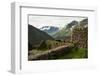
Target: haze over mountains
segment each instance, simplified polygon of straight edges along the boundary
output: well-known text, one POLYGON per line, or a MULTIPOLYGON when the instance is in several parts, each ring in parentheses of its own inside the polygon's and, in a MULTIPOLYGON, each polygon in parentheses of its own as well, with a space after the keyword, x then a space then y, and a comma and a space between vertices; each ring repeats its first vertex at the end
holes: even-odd
POLYGON ((87 27, 88 21, 87 17, 86 19, 83 19, 83 20, 79 22, 74 20, 71 22, 67 24, 61 29, 60 28, 55 26, 56 27, 52 26, 44 26, 39 29, 35 27, 33 26, 35 25, 32 25, 28 24, 28 42, 32 45, 36 45, 40 44, 41 41, 46 40, 62 40, 63 39, 64 40, 70 37, 71 36, 71 32, 73 28, 76 28, 81 26, 82 27, 87 27))
POLYGON ((56 39, 66 39, 69 35, 70 37, 70 28, 72 28, 72 26, 77 26, 78 25, 78 21, 74 21, 76 20, 73 21, 68 24, 67 24, 62 28, 57 27, 55 26, 56 27, 52 26, 44 26, 40 28, 40 30, 46 32, 47 33, 51 36, 56 39))
POLYGON ((77 26, 78 25, 78 21, 73 21, 68 24, 64 26, 66 27, 64 27, 55 34, 52 36, 56 39, 65 39, 71 36, 71 29, 73 26, 77 26))
POLYGON ((44 26, 40 28, 40 30, 45 32, 52 36, 54 34, 58 32, 59 31, 59 27, 49 26, 44 26))
POLYGON ((88 20, 87 22, 88 19, 83 19, 83 20, 79 22, 75 20, 74 20, 71 22, 67 24, 61 29, 59 27, 49 26, 44 26, 41 28, 40 29, 40 30, 45 32, 51 36, 55 39, 65 39, 71 36, 71 33, 72 29, 80 26, 83 27, 87 27, 88 20))

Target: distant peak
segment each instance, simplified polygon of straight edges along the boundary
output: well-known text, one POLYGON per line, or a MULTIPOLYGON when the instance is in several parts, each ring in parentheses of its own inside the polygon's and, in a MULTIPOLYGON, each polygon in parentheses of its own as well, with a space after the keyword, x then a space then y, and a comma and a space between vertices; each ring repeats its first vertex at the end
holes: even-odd
POLYGON ((44 26, 39 29, 41 30, 45 30, 56 29, 60 29, 58 27, 52 26, 44 26))

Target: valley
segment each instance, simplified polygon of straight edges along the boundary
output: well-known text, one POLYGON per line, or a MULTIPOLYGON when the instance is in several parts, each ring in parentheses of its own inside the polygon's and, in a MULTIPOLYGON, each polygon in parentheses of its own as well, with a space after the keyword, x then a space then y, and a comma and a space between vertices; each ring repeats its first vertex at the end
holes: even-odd
POLYGON ((61 29, 57 28, 59 27, 50 26, 52 27, 48 26, 44 26, 40 29, 37 28, 29 24, 28 27, 28 59, 29 61, 38 60, 45 60, 62 59, 71 59, 84 58, 88 58, 88 52, 87 47, 88 47, 87 43, 88 39, 88 19, 85 19, 81 21, 80 22, 76 21, 75 20, 67 24, 61 29))

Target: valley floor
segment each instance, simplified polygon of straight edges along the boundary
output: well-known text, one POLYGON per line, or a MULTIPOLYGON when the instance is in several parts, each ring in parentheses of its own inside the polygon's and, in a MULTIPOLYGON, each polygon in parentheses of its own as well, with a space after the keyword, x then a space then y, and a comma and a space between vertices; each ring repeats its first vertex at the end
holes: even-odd
POLYGON ((70 45, 66 45, 68 46, 65 45, 52 49, 44 51, 40 50, 34 50, 36 49, 29 51, 28 59, 29 61, 36 60, 47 60, 60 59, 72 59, 83 58, 87 58, 88 57, 87 54, 88 53, 86 48, 77 48, 77 49, 73 47, 70 47, 70 45))

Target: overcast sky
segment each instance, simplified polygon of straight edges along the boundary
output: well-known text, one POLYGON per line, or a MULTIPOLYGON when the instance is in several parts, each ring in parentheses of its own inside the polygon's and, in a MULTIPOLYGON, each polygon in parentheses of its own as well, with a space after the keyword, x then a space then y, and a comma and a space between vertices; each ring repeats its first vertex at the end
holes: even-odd
POLYGON ((64 17, 50 16, 40 16, 30 15, 29 18, 29 24, 30 24, 37 28, 40 28, 44 26, 54 26, 62 28, 63 27, 67 24, 74 20, 79 21, 83 20, 84 19, 86 18, 84 17, 64 17))

